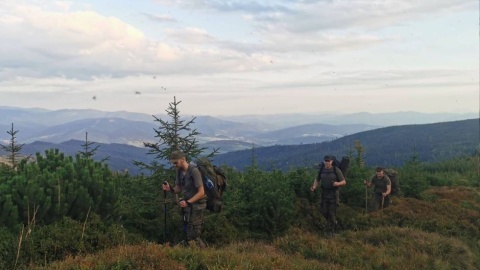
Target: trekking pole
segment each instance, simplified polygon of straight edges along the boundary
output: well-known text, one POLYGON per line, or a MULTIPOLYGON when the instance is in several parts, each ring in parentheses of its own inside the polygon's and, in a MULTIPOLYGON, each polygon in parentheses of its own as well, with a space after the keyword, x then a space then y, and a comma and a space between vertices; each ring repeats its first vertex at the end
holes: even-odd
POLYGON ((164 244, 166 244, 167 243, 166 238, 167 232, 166 234, 167 228, 167 201, 166 199, 167 193, 164 189, 164 244))
POLYGON ((368 188, 366 184, 365 185, 365 203, 366 201, 365 206, 365 212, 367 215, 368 211, 368 188))
POLYGON ((384 205, 385 195, 384 197, 382 193, 382 198, 381 209, 383 212, 384 205))
MULTIPOLYGON (((185 210, 185 208, 181 207, 183 221, 184 225, 183 229, 184 233, 184 243, 186 247, 188 244, 189 239, 188 238, 188 231, 187 233, 188 227, 188 223, 187 214, 185 210)), ((180 201, 183 200, 182 198, 180 201)))

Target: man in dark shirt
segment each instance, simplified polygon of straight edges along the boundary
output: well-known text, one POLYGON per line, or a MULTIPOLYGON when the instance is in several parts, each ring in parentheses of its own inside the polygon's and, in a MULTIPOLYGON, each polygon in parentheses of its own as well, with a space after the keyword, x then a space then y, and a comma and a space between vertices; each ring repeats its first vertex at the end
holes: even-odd
POLYGON ((185 154, 180 151, 175 151, 171 153, 170 162, 176 167, 176 178, 174 187, 171 187, 166 181, 163 185, 163 190, 170 191, 175 194, 182 192, 185 197, 179 201, 179 206, 181 207, 184 221, 187 225, 186 229, 187 237, 187 245, 189 240, 194 240, 199 247, 205 247, 204 243, 200 238, 203 229, 204 221, 204 211, 206 208, 206 197, 201 174, 197 167, 189 164, 186 160, 185 154))
POLYGON ((320 210, 324 217, 327 221, 329 229, 329 236, 333 236, 334 231, 337 224, 336 215, 337 201, 336 196, 336 192, 339 186, 346 186, 346 181, 340 169, 333 166, 333 161, 334 157, 330 155, 326 155, 324 158, 324 168, 318 172, 317 176, 311 188, 311 191, 315 191, 319 184, 322 190, 322 194, 320 206, 320 210))
POLYGON ((382 209, 388 206, 390 202, 391 185, 391 181, 389 177, 385 173, 383 167, 376 167, 376 175, 372 176, 370 181, 365 180, 364 183, 368 188, 374 186, 374 194, 373 211, 378 211, 376 210, 382 209))

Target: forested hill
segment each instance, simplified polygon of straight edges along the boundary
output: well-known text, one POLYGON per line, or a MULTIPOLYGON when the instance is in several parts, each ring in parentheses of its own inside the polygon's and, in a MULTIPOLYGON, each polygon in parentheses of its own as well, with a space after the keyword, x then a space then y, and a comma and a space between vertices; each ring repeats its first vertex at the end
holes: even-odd
POLYGON ((325 154, 333 154, 339 157, 347 155, 353 150, 354 142, 358 140, 365 149, 364 157, 367 166, 381 166, 392 167, 400 166, 412 157, 414 153, 418 154, 418 159, 423 162, 431 162, 447 160, 457 156, 470 155, 479 150, 480 142, 480 118, 467 120, 429 124, 394 126, 362 132, 340 138, 333 141, 313 144, 278 146, 264 147, 251 150, 245 150, 226 153, 215 157, 214 163, 224 164, 241 169, 252 164, 253 155, 261 168, 269 170, 273 167, 279 169, 286 170, 291 167, 312 166, 322 160, 325 154))

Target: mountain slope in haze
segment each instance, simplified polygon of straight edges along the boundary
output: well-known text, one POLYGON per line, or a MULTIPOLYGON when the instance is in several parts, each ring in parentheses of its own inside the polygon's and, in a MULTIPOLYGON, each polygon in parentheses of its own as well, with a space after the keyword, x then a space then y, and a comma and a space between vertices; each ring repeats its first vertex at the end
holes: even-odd
MULTIPOLYGON (((90 147, 93 148, 99 145, 92 159, 99 161, 108 157, 108 160, 104 161, 104 163, 108 164, 110 169, 115 172, 123 172, 127 169, 131 175, 136 175, 142 172, 140 169, 133 164, 133 160, 149 164, 153 160, 153 156, 148 154, 148 149, 122 144, 107 144, 95 143, 90 147)), ((47 142, 34 142, 29 144, 25 144, 20 153, 24 156, 30 155, 35 156, 37 152, 44 156, 47 149, 56 149, 68 156, 74 156, 80 152, 84 151, 82 146, 86 142, 77 140, 70 140, 58 144, 47 142)))
POLYGON ((40 141, 58 143, 71 140, 81 140, 85 141, 87 135, 88 141, 100 143, 116 143, 139 146, 143 146, 143 142, 149 142, 153 141, 154 134, 153 130, 155 127, 154 123, 150 123, 138 121, 131 121, 120 118, 100 118, 96 119, 84 119, 46 128, 40 131, 33 133, 26 141, 27 143, 35 141, 40 141))
POLYGON ((122 118, 128 120, 149 122, 153 121, 152 115, 140 113, 122 111, 110 112, 88 109, 73 109, 51 110, 36 108, 21 108, 0 106, 0 124, 12 124, 33 125, 46 126, 44 127, 59 125, 74 121, 95 118, 122 118))
MULTIPOLYGON (((373 126, 361 125, 341 125, 337 126, 317 124, 306 125, 274 131, 270 131, 266 128, 246 123, 239 123, 223 120, 208 116, 198 116, 194 120, 190 127, 201 133, 197 137, 199 144, 209 144, 204 147, 215 148, 222 148, 221 151, 248 149, 252 144, 260 146, 279 144, 296 144, 327 141, 349 134, 373 128, 373 126)), ((70 140, 85 140, 88 132, 88 140, 100 143, 117 143, 142 146, 144 142, 152 142, 156 141, 154 128, 158 130, 160 123, 153 120, 149 122, 128 120, 126 119, 109 117, 111 118, 92 118, 73 121, 58 125, 48 126, 31 126, 23 124, 14 124, 14 130, 19 131, 16 135, 18 142, 25 143, 40 141, 59 143, 70 140)), ((0 137, 0 141, 6 142, 10 139, 8 133, 2 133, 0 137)), ((0 124, 0 128, 11 131, 11 124, 0 124)))
POLYGON ((271 140, 270 144, 291 145, 310 143, 315 143, 337 139, 346 135, 374 129, 380 126, 376 126, 359 124, 353 125, 339 125, 317 124, 306 124, 277 130, 264 133, 257 136, 259 139, 271 140))
MULTIPOLYGON (((359 140, 365 149, 364 157, 367 166, 374 166, 378 165, 387 167, 403 165, 416 152, 420 161, 425 162, 433 162, 447 160, 464 155, 471 155, 476 151, 480 151, 480 119, 471 119, 468 120, 420 125, 410 125, 381 128, 349 135, 332 141, 313 144, 293 145, 281 145, 265 147, 250 146, 249 150, 241 150, 217 155, 213 159, 214 164, 219 165, 224 164, 241 170, 252 164, 252 156, 253 154, 260 168, 268 170, 275 168, 285 170, 295 167, 309 167, 319 163, 325 154, 333 154, 339 157, 346 155, 353 150, 354 141, 359 140)), ((123 171, 126 167, 132 174, 138 173, 138 169, 133 164, 133 160, 142 161, 148 163, 153 159, 152 155, 147 155, 148 149, 120 144, 101 144, 94 158, 100 160, 108 156, 112 157, 107 162, 114 171, 123 171)), ((39 152, 43 154, 46 149, 57 149, 69 155, 74 155, 79 151, 83 150, 81 146, 85 141, 79 141, 70 141, 59 144, 36 142, 32 144, 26 144, 20 153, 25 156, 39 152)), ((0 149, 0 155, 7 155, 0 149)))
MULTIPOLYGON (((403 165, 405 161, 409 160, 414 153, 418 153, 418 159, 423 162, 432 162, 445 160, 464 155, 472 155, 480 146, 480 118, 466 120, 431 124, 395 126, 366 131, 346 136, 333 141, 314 144, 292 145, 283 145, 257 148, 253 151, 258 165, 267 170, 273 167, 287 171, 290 167, 311 166, 320 162, 325 154, 332 154, 338 157, 346 155, 353 150, 354 142, 358 140, 365 149, 364 157, 367 166, 383 166, 387 167, 403 165)), ((215 163, 227 165, 242 169, 251 164, 252 150, 243 150, 219 155, 215 157, 215 163)))
POLYGON ((377 113, 360 112, 358 113, 344 114, 319 113, 315 114, 286 114, 264 115, 249 115, 227 116, 217 116, 217 118, 239 122, 254 124, 264 124, 279 129, 294 126, 317 123, 337 125, 356 124, 361 124, 386 127, 387 126, 418 124, 423 124, 462 120, 476 118, 480 117, 478 112, 474 113, 425 113, 407 111, 403 112, 377 113))

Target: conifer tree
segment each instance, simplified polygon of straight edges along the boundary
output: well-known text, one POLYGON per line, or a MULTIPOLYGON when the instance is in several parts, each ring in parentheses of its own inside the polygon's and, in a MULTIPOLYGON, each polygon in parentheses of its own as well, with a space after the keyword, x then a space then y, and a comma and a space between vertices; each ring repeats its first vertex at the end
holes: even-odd
POLYGON ((11 126, 11 130, 6 133, 10 135, 10 140, 9 144, 5 145, 0 144, 0 148, 1 148, 8 153, 8 159, 13 169, 15 170, 17 166, 20 153, 24 145, 25 144, 18 144, 16 141, 16 135, 19 131, 14 131, 14 125, 12 122, 11 126))
MULTIPOLYGON (((158 142, 154 143, 144 142, 144 146, 149 149, 149 154, 155 155, 155 160, 150 164, 134 161, 134 164, 143 169, 147 169, 155 173, 159 168, 163 168, 163 165, 160 165, 162 160, 169 160, 169 156, 173 151, 180 150, 184 152, 188 158, 195 158, 202 154, 207 148, 199 146, 196 136, 200 134, 196 129, 190 126, 195 122, 196 116, 189 120, 185 120, 180 117, 180 112, 178 105, 182 102, 177 100, 174 96, 174 101, 170 103, 168 109, 166 110, 167 114, 170 118, 170 120, 164 120, 153 115, 154 121, 159 123, 160 125, 158 129, 154 129, 155 134, 155 138, 158 138, 158 142)), ((213 156, 219 149, 214 149, 214 151, 206 156, 210 157, 213 156)))
POLYGON ((428 189, 429 185, 427 182, 421 162, 419 158, 419 154, 414 146, 413 152, 410 159, 406 161, 404 165, 401 169, 400 172, 402 176, 402 192, 405 196, 410 197, 418 197, 424 190, 428 189))
MULTIPOLYGON (((85 143, 81 145, 83 147, 84 151, 78 151, 78 152, 82 157, 86 159, 90 159, 93 157, 100 146, 101 145, 96 145, 96 146, 92 148, 94 142, 88 141, 88 132, 86 132, 85 139, 85 143)), ((105 161, 109 159, 109 157, 106 157, 99 162, 101 162, 105 161)))

